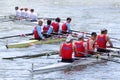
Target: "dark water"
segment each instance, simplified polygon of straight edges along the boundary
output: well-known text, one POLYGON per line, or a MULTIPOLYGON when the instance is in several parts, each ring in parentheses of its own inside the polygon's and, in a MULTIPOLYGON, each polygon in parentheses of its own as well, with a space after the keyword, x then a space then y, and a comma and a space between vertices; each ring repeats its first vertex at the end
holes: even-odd
MULTIPOLYGON (((0 0, 0 12, 1 10, 0 16, 0 20, 5 16, 11 15, 15 14, 14 9, 15 6, 23 7, 34 8, 37 13, 38 13, 39 17, 61 17, 63 22, 67 16, 72 18, 71 26, 73 30, 78 30, 88 32, 96 31, 94 32, 100 33, 100 29, 107 28, 109 32, 110 37, 120 39, 120 22, 119 24, 120 18, 120 0, 90 0, 92 1, 86 0, 37 0, 0 0)), ((32 63, 34 63, 35 67, 36 68, 40 66, 48 65, 49 61, 50 60, 38 58, 30 59, 25 59, 7 60, 3 60, 2 58, 4 57, 20 55, 31 54, 37 54, 37 53, 53 51, 59 50, 59 44, 43 45, 32 46, 28 48, 18 49, 20 48, 14 49, 6 49, 5 44, 15 42, 27 40, 33 36, 28 36, 30 37, 22 37, 7 39, 0 40, 0 58, 1 56, 0 63, 0 80, 119 80, 120 76, 120 72, 119 64, 111 62, 104 63, 86 67, 86 68, 76 71, 67 71, 69 72, 62 71, 58 71, 45 74, 36 75, 32 76, 29 70, 31 70, 32 66, 32 63)), ((25 33, 30 33, 32 30, 34 26, 28 25, 20 24, 10 21, 4 22, 0 21, 0 37, 25 33)), ((120 41, 112 39, 114 45, 120 47, 119 42, 120 44, 120 41)), ((58 61, 55 59, 50 59, 51 63, 55 63, 58 61)))

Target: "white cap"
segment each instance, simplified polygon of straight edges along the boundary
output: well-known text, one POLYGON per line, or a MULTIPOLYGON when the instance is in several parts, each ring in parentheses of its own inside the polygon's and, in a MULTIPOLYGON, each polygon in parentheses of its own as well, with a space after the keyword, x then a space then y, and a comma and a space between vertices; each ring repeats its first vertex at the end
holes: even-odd
POLYGON ((76 36, 79 38, 81 38, 85 36, 81 33, 80 33, 76 36))
POLYGON ((102 29, 100 30, 102 31, 106 31, 108 30, 104 28, 102 29))
POLYGON ((67 35, 66 42, 71 42, 69 41, 73 39, 73 38, 70 34, 68 37, 67 35))

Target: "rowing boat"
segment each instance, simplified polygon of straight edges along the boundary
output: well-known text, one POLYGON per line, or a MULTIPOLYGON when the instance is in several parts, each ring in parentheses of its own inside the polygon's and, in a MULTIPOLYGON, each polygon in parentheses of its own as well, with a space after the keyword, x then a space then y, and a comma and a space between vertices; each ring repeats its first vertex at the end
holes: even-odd
POLYGON ((11 43, 6 45, 6 48, 23 48, 28 47, 34 44, 34 45, 43 44, 48 44, 60 42, 65 41, 65 38, 58 38, 50 39, 52 38, 48 38, 45 40, 34 40, 24 41, 16 43, 11 43))
MULTIPOLYGON (((33 69, 32 67, 32 72, 31 70, 32 74, 37 74, 46 73, 50 72, 63 70, 68 69, 73 69, 77 67, 90 65, 98 63, 101 63, 107 61, 111 61, 107 55, 106 54, 101 56, 99 57, 101 58, 96 58, 95 56, 84 58, 79 58, 79 60, 76 60, 72 63, 67 63, 61 62, 46 66, 41 67, 37 69, 33 69)), ((114 62, 113 59, 112 61, 114 62)))
MULTIPOLYGON (((28 19, 29 20, 25 19, 21 19, 21 20, 16 19, 16 16, 14 15, 10 15, 9 18, 10 20, 18 24, 30 25, 33 26, 39 23, 36 21, 31 21, 28 19)), ((51 20, 55 20, 55 18, 49 18, 41 17, 39 18, 38 19, 38 20, 42 19, 43 20, 49 20, 47 19, 51 20)))
POLYGON ((24 19, 20 20, 16 20, 12 21, 15 22, 17 24, 29 25, 34 26, 38 24, 37 20, 36 22, 32 22, 28 20, 24 19))

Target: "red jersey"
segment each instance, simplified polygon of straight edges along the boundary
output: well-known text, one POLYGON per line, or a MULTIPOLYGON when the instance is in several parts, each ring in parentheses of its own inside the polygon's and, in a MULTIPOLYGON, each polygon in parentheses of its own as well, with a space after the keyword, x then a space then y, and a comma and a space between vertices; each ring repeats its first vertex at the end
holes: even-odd
POLYGON ((58 33, 59 29, 59 23, 57 22, 52 22, 51 24, 53 27, 53 31, 58 33))
MULTIPOLYGON (((87 52, 88 54, 92 54, 93 53, 89 51, 91 51, 90 46, 90 42, 89 44, 90 40, 92 40, 90 37, 87 41, 87 52)), ((94 49, 95 49, 95 42, 91 47, 94 49)))
POLYGON ((50 25, 45 25, 43 28, 43 33, 47 33, 47 32, 49 29, 50 25))
POLYGON ((66 23, 63 23, 62 26, 62 30, 63 32, 67 32, 67 28, 66 23))
POLYGON ((98 35, 97 38, 97 40, 96 41, 99 48, 106 48, 106 42, 107 44, 106 35, 100 36, 102 35, 98 35))
POLYGON ((39 36, 36 28, 35 26, 34 30, 33 34, 34 32, 34 37, 35 39, 39 39, 39 36))
POLYGON ((78 53, 74 53, 76 54, 73 56, 78 57, 83 57, 84 55, 85 54, 81 54, 85 52, 84 42, 82 41, 77 41, 73 44, 75 44, 76 50, 78 53), (80 52, 81 52, 81 53, 80 54, 80 52))
POLYGON ((63 44, 61 48, 61 53, 62 59, 72 59, 73 46, 72 43, 68 44, 67 43, 63 43, 63 44))

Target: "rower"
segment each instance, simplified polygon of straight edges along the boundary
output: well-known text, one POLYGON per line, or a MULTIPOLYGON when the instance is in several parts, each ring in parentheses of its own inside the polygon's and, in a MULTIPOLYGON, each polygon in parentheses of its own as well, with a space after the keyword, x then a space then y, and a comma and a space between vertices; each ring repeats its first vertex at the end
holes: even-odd
POLYGON ((97 35, 96 32, 92 32, 91 35, 91 36, 87 41, 87 53, 90 54, 95 54, 93 52, 95 51, 96 47, 96 39, 97 35))
POLYGON ((74 48, 75 52, 74 57, 83 57, 87 55, 85 55, 86 53, 86 47, 84 39, 84 35, 79 33, 77 36, 78 38, 78 40, 74 42, 74 48))
POLYGON ((67 33, 71 33, 70 23, 72 19, 69 17, 65 20, 67 21, 62 24, 62 28, 61 32, 66 34, 67 33))
POLYGON ((36 22, 38 18, 37 13, 34 12, 34 9, 30 9, 30 17, 29 18, 31 22, 36 22))
POLYGON ((73 62, 74 61, 72 57, 72 53, 74 52, 73 43, 72 44, 73 40, 73 37, 72 36, 68 36, 66 40, 67 41, 63 43, 60 47, 60 54, 59 54, 62 58, 62 60, 60 61, 65 62, 73 62))
POLYGON ((29 20, 30 15, 30 11, 29 13, 28 8, 24 8, 25 12, 24 18, 27 20, 29 20))
POLYGON ((60 24, 61 19, 58 17, 55 19, 56 20, 51 23, 52 27, 53 25, 53 32, 58 33, 59 32, 60 24))
POLYGON ((34 34, 34 38, 39 40, 44 39, 42 40, 46 39, 43 37, 42 31, 42 27, 43 21, 41 19, 39 22, 38 20, 38 25, 34 27, 33 34, 34 34))
POLYGON ((15 15, 17 20, 20 20, 21 13, 18 6, 15 7, 16 14, 17 15, 15 15))
POLYGON ((21 19, 24 19, 25 15, 25 13, 24 8, 22 8, 20 9, 21 13, 21 17, 20 15, 21 19))
POLYGON ((51 33, 53 32, 53 26, 51 24, 51 20, 47 20, 47 26, 46 24, 43 28, 43 34, 46 38, 51 37, 51 33))
POLYGON ((112 42, 107 34, 108 30, 106 29, 102 29, 101 32, 101 34, 97 36, 96 43, 97 41, 97 51, 102 52, 109 52, 109 51, 105 49, 108 48, 113 47, 113 46, 112 42), (109 46, 107 46, 107 41, 109 44, 109 46))

